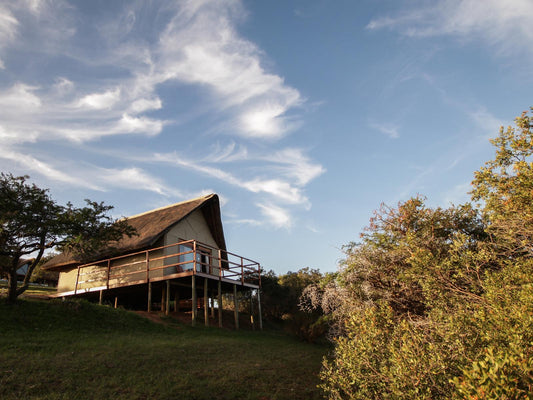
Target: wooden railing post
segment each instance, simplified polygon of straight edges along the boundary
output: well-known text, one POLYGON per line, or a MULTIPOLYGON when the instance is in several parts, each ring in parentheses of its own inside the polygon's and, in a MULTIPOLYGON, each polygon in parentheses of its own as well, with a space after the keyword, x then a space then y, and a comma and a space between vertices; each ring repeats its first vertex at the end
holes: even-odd
POLYGON ((197 268, 197 263, 196 250, 197 252, 196 240, 194 240, 193 243, 193 270, 194 274, 196 274, 197 268))
POLYGON ((222 254, 221 249, 218 249, 219 268, 219 280, 221 280, 222 276, 222 254))
POLYGON ((149 272, 149 252, 147 249, 146 254, 146 280, 148 283, 150 279, 149 272))
POLYGON ((106 288, 109 289, 110 272, 111 262, 110 258, 109 260, 108 258, 107 273, 106 288))
POLYGON ((80 272, 80 267, 78 265, 77 271, 77 275, 75 287, 74 293, 76 296, 77 292, 78 285, 80 272))
POLYGON ((243 259, 241 256, 241 282, 243 286, 244 284, 244 270, 243 259))

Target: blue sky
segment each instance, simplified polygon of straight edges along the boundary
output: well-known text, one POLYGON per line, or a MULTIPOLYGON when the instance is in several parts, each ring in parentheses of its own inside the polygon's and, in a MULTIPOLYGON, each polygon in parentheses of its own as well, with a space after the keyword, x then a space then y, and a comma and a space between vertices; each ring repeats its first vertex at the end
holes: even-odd
POLYGON ((533 3, 529 0, 479 0, 243 1, 53 1, 0 1, 0 171, 29 175, 40 186, 49 188, 55 200, 82 205, 84 197, 115 205, 114 216, 126 216, 212 192, 219 193, 228 248, 280 273, 305 267, 335 271, 344 244, 357 240, 373 211, 383 202, 391 205, 421 193, 432 206, 443 206, 466 201, 473 172, 494 155, 488 140, 532 104, 533 68, 533 3))

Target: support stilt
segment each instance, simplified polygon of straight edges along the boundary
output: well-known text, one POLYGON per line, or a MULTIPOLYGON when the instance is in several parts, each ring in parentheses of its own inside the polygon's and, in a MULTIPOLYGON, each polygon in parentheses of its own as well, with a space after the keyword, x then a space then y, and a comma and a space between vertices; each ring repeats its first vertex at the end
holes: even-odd
POLYGON ((165 315, 167 315, 169 314, 170 306, 170 280, 167 280, 166 283, 166 288, 165 311, 165 315))
POLYGON ((222 282, 218 281, 218 320, 219 326, 221 329, 223 325, 222 322, 222 317, 223 305, 222 300, 221 283, 222 282))
POLYGON ((257 291, 258 308, 259 316, 259 327, 262 332, 263 329, 262 312, 260 296, 260 288, 258 288, 257 291))
POLYGON ((209 304, 208 293, 208 281, 205 277, 204 280, 204 299, 203 297, 204 305, 204 324, 206 327, 209 326, 209 304))
POLYGON ((193 328, 196 324, 197 310, 197 299, 196 286, 196 282, 195 275, 192 275, 192 311, 192 324, 193 328))
POLYGON ((234 283, 233 287, 234 307, 235 328, 237 331, 239 328, 239 311, 238 307, 239 307, 237 295, 237 287, 234 283))
POLYGON ((103 299, 103 290, 100 290, 99 297, 99 305, 102 305, 103 299))
POLYGON ((150 281, 148 284, 148 291, 147 308, 147 312, 151 312, 152 296, 152 284, 150 281))
POLYGON ((250 290, 250 319, 251 325, 253 330, 255 330, 254 314, 253 299, 253 290, 250 290))

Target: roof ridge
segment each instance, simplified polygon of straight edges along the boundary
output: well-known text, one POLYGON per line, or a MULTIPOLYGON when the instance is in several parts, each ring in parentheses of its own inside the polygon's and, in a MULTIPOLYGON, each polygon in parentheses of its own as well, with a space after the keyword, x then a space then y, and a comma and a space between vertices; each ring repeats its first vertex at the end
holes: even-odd
POLYGON ((148 214, 166 209, 181 205, 192 202, 197 201, 201 199, 207 200, 212 197, 217 195, 214 193, 212 193, 207 195, 196 197, 198 198, 191 199, 161 207, 147 211, 127 217, 122 218, 122 219, 127 220, 140 217, 148 214))

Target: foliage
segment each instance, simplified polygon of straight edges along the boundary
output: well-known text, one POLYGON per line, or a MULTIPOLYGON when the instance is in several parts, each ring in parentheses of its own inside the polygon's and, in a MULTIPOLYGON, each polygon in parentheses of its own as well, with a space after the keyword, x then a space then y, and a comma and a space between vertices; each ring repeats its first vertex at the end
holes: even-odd
POLYGON ((532 254, 533 232, 533 140, 530 117, 525 113, 517 119, 517 128, 502 129, 498 138, 491 141, 497 148, 495 157, 476 173, 473 183, 473 200, 480 203, 477 207, 467 204, 444 209, 426 207, 422 197, 413 198, 393 208, 383 206, 376 212, 361 240, 346 247, 346 258, 335 280, 308 287, 305 292, 306 306, 322 309, 330 318, 335 346, 333 358, 324 361, 321 386, 331 399, 408 399, 415 398, 438 399, 533 399, 533 263, 532 254))
POLYGON ((287 331, 307 341, 313 342, 324 335, 327 329, 327 325, 322 318, 322 313, 314 310, 306 311, 302 311, 299 306, 299 300, 305 288, 310 285, 318 283, 324 276, 316 269, 306 267, 294 272, 289 271, 288 273, 278 276, 272 271, 262 275, 261 299, 263 306, 263 314, 266 319, 275 324, 282 324, 287 331))
POLYGON ((69 203, 65 206, 58 205, 50 196, 47 189, 43 189, 27 182, 28 176, 13 177, 13 175, 0 173, 0 275, 9 280, 8 301, 13 301, 26 290, 33 272, 47 249, 57 249, 71 252, 82 261, 111 243, 119 240, 125 235, 131 236, 136 232, 125 220, 115 221, 107 214, 113 207, 86 200, 87 206, 78 208, 69 203), (16 274, 21 257, 35 255, 28 268, 22 286, 18 287, 16 274))

